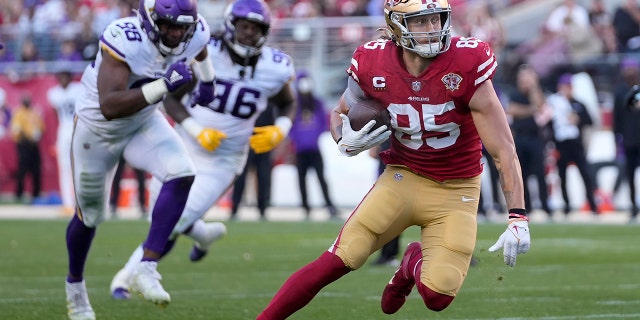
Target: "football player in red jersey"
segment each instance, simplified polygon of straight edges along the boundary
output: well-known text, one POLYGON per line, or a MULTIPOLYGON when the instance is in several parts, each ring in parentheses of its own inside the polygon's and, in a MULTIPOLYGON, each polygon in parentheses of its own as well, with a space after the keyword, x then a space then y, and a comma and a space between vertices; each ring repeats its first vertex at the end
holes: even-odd
POLYGON ((519 160, 505 114, 491 82, 497 63, 491 48, 479 39, 451 37, 451 9, 447 0, 387 0, 384 9, 387 25, 385 29, 388 39, 369 42, 356 49, 347 72, 350 76, 348 86, 331 116, 331 131, 342 153, 350 157, 381 142, 389 135, 389 130, 368 131, 371 123, 358 131, 353 131, 346 115, 357 101, 373 99, 386 105, 391 117, 391 148, 380 155, 386 164, 386 169, 346 222, 334 243, 317 259, 292 274, 257 318, 263 320, 284 319, 303 307, 324 287, 351 271, 360 268, 371 254, 409 227, 418 225, 421 229, 421 240, 408 245, 400 266, 383 291, 381 305, 383 313, 392 314, 399 310, 414 287, 422 297, 427 308, 438 312, 448 307, 463 284, 475 246, 477 229, 476 214, 480 195, 481 141, 495 160, 509 213, 509 222, 506 230, 489 250, 494 251, 504 246, 504 262, 514 267, 517 255, 529 251, 530 241, 519 160))

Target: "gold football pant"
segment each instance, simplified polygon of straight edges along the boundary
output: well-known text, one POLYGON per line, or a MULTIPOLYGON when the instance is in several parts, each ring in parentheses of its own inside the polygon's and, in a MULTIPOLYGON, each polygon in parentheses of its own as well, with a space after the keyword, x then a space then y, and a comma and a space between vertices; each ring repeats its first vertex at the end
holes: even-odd
POLYGON ((415 173, 402 166, 388 166, 383 173, 349 218, 329 251, 333 252, 342 259, 346 266, 354 270, 360 268, 370 255, 411 226, 419 226, 421 230, 421 240, 423 261, 420 281, 434 291, 446 295, 455 296, 461 287, 468 270, 470 261, 475 245, 477 229, 476 219, 478 202, 480 195, 480 176, 464 179, 454 179, 440 182, 415 173))

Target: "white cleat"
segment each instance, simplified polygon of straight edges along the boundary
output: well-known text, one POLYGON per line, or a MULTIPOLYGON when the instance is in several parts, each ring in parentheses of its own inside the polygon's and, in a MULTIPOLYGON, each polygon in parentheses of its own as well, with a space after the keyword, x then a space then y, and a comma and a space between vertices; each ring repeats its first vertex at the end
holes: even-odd
POLYGON ((89 302, 85 281, 80 282, 70 283, 65 281, 65 286, 67 306, 69 319, 74 320, 95 320, 95 314, 89 302))
POLYGON ((195 223, 201 223, 200 227, 203 229, 202 236, 191 236, 194 240, 194 245, 190 254, 190 261, 195 262, 200 261, 207 253, 210 246, 216 241, 220 239, 226 235, 227 231, 226 227, 223 223, 219 222, 215 222, 205 223, 201 220, 199 220, 195 223))
POLYGON ((114 277, 110 285, 110 292, 113 299, 120 300, 126 300, 130 299, 130 290, 129 290, 131 283, 131 272, 125 267, 118 271, 118 272, 114 277))
POLYGON ((163 288, 160 282, 162 278, 157 269, 157 262, 153 261, 142 261, 137 265, 133 274, 130 288, 132 292, 136 292, 143 296, 143 298, 159 306, 164 307, 170 303, 171 299, 169 294, 163 288))

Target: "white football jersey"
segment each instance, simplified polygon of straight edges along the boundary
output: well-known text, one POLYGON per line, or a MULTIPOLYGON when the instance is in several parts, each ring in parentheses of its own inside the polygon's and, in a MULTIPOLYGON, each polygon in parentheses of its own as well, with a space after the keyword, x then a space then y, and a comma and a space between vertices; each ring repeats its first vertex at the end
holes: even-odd
POLYGON ((48 90, 47 95, 48 101, 57 112, 58 120, 58 125, 56 141, 57 161, 59 172, 59 185, 63 206, 71 209, 74 205, 73 178, 71 168, 71 161, 70 157, 75 111, 75 105, 77 98, 81 96, 84 89, 82 84, 77 81, 71 81, 65 89, 59 84, 48 90))
POLYGON ((75 113, 75 105, 77 98, 82 95, 83 87, 81 83, 73 80, 66 88, 62 88, 59 84, 53 87, 47 92, 47 97, 49 102, 56 110, 59 122, 59 127, 67 127, 71 128, 73 125, 73 120, 75 113))
MULTIPOLYGON (((206 152, 194 138, 177 125, 176 130, 183 140, 195 165, 197 173, 184 210, 173 232, 182 232, 205 214, 232 184, 236 176, 241 173, 245 165, 249 148, 248 139, 252 135, 257 117, 267 109, 269 99, 278 93, 294 79, 295 73, 291 58, 285 53, 269 47, 263 47, 255 67, 243 67, 234 63, 223 45, 223 40, 213 38, 206 48, 216 71, 216 84, 214 100, 207 106, 196 105, 188 110, 192 117, 203 126, 217 129, 225 133, 226 137, 214 152, 206 152)), ((159 192, 161 184, 155 178, 150 185, 152 200, 159 192)))
MULTIPOLYGON (((100 38, 101 49, 107 51, 117 59, 126 63, 132 71, 128 83, 129 88, 135 88, 163 76, 170 65, 178 61, 183 60, 189 63, 203 50, 210 38, 210 29, 205 19, 199 14, 199 22, 192 38, 181 55, 163 56, 153 42, 149 40, 142 28, 138 17, 127 17, 115 20, 107 26, 100 38)), ((97 83, 97 76, 102 57, 102 50, 97 55, 94 63, 90 64, 85 70, 82 77, 82 82, 85 88, 85 92, 77 102, 76 111, 79 117, 94 124, 93 128, 99 133, 125 135, 137 129, 139 127, 131 124, 139 124, 157 109, 157 104, 142 109, 138 112, 128 117, 107 121, 101 113, 99 105, 97 83)))
POLYGON ((255 122, 260 113, 266 110, 269 98, 274 96, 294 79, 295 75, 294 65, 290 56, 283 52, 270 47, 263 47, 261 55, 254 69, 250 66, 245 68, 233 62, 227 52, 222 47, 223 40, 212 38, 207 49, 212 62, 216 71, 216 78, 215 99, 207 106, 196 106, 189 109, 189 113, 200 123, 206 127, 214 128, 223 132, 227 135, 215 153, 219 155, 230 154, 245 150, 250 136, 253 132, 255 122))

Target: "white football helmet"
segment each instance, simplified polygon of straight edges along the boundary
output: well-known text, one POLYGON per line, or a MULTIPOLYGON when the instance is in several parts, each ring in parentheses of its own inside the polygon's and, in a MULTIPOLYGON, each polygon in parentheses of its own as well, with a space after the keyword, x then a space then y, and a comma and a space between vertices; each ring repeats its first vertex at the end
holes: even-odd
POLYGON ((451 8, 447 0, 385 0, 384 13, 387 26, 385 30, 386 34, 393 40, 395 44, 426 58, 432 58, 439 54, 448 50, 451 42, 451 8), (406 20, 413 17, 433 14, 439 14, 441 22, 441 30, 433 32, 409 32, 407 25, 406 20), (427 38, 438 41, 432 41, 428 44, 421 44, 416 40, 422 38, 427 38))

